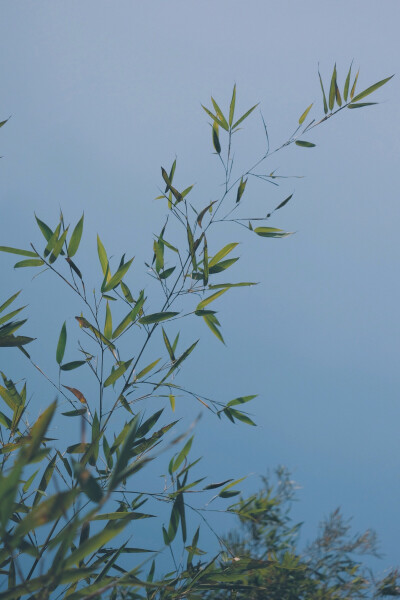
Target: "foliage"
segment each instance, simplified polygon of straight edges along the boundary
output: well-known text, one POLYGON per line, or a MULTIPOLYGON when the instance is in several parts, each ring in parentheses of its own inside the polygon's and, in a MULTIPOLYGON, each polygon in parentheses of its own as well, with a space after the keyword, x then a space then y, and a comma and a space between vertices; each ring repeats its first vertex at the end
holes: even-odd
MULTIPOLYGON (((299 547, 299 535, 302 523, 293 524, 290 514, 291 504, 294 498, 295 485, 284 468, 277 469, 278 482, 275 487, 266 476, 262 478, 263 487, 259 492, 247 498, 242 499, 235 505, 240 521, 240 528, 230 532, 224 540, 225 545, 238 560, 268 561, 269 566, 242 579, 240 584, 248 587, 244 592, 238 591, 235 599, 247 598, 251 600, 283 600, 356 599, 400 596, 399 574, 395 569, 379 579, 364 565, 361 556, 368 555, 378 556, 375 534, 369 530, 361 534, 352 535, 350 524, 337 509, 321 523, 318 537, 302 551, 299 547)), ((228 597, 226 591, 212 591, 206 596, 210 600, 221 600, 228 597)), ((221 559, 222 568, 225 562, 221 559)))
MULTIPOLYGON (((2 468, 0 478, 0 572, 2 576, 1 600, 24 598, 93 598, 105 593, 113 598, 200 598, 209 590, 249 590, 246 582, 255 572, 268 573, 272 566, 287 569, 279 557, 239 559, 234 555, 220 563, 221 550, 212 558, 199 548, 200 524, 206 520, 206 504, 212 497, 222 503, 239 494, 240 479, 206 484, 203 477, 193 478, 193 469, 200 459, 191 457, 192 435, 180 429, 179 420, 166 418, 165 406, 145 415, 139 404, 152 399, 175 410, 176 398, 185 394, 221 419, 255 425, 244 406, 256 396, 248 395, 222 403, 181 387, 177 373, 196 349, 197 339, 182 347, 175 325, 182 319, 201 319, 220 342, 224 342, 215 306, 222 296, 253 282, 225 283, 225 272, 238 260, 235 241, 221 247, 212 234, 217 224, 232 223, 248 229, 249 233, 268 238, 283 238, 290 233, 265 225, 275 211, 284 207, 293 195, 283 198, 273 211, 253 217, 240 213, 250 194, 249 180, 257 179, 277 186, 281 176, 260 170, 271 155, 287 146, 314 147, 302 136, 345 108, 359 108, 371 104, 358 102, 388 81, 389 77, 355 95, 357 77, 350 83, 351 67, 345 83, 342 102, 335 66, 328 101, 323 90, 324 117, 310 120, 311 104, 301 115, 295 132, 284 142, 271 151, 266 124, 262 117, 267 149, 248 169, 237 168, 233 156, 233 136, 258 105, 238 117, 236 113, 236 85, 226 114, 212 97, 212 108, 203 107, 211 120, 212 142, 225 177, 221 197, 197 207, 192 185, 183 188, 176 183, 176 159, 169 170, 161 168, 162 186, 158 199, 165 202, 168 214, 159 234, 154 236, 151 262, 146 266, 161 293, 134 289, 129 282, 134 258, 113 260, 98 236, 99 279, 92 297, 77 256, 83 232, 84 215, 73 228, 66 224, 62 212, 58 222, 52 226, 35 216, 42 239, 23 249, 0 245, 0 251, 20 256, 14 268, 27 268, 56 276, 81 303, 81 314, 75 315, 74 331, 66 314, 63 318, 52 364, 40 368, 31 356, 35 347, 33 338, 17 333, 27 320, 15 320, 24 307, 5 312, 17 299, 19 291, 5 300, 0 308, 0 346, 19 350, 34 368, 38 370, 71 408, 58 415, 56 400, 30 425, 27 414, 27 385, 14 382, 3 373, 0 394, 5 406, 0 415, 2 468), (131 545, 130 538, 136 520, 166 519, 164 507, 168 510, 167 526, 160 524, 160 536, 144 548, 131 545), (140 488, 140 471, 169 454, 164 487, 152 493, 140 488), (76 423, 73 443, 64 448, 47 433, 54 418, 65 427, 68 422, 76 423), (75 378, 76 369, 85 370, 92 379, 91 392, 84 394, 75 378), (169 549, 175 568, 163 575, 161 553, 169 549), (76 351, 67 361, 68 339, 79 333, 76 351), (154 343, 157 353, 162 342, 162 357, 145 358, 154 343), (198 522, 187 521, 187 511, 191 510, 198 522), (56 368, 59 378, 47 374, 56 368), (121 429, 121 413, 127 418, 121 429)), ((226 507, 228 512, 243 514, 241 503, 226 507)))

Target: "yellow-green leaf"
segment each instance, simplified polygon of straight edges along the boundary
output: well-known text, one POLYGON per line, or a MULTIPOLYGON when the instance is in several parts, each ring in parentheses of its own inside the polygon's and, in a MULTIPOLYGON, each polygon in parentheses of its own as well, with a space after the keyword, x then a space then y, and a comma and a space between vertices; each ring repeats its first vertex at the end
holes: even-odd
POLYGON ((307 116, 313 105, 313 104, 314 103, 310 104, 302 114, 299 119, 299 124, 301 125, 305 120, 307 116))

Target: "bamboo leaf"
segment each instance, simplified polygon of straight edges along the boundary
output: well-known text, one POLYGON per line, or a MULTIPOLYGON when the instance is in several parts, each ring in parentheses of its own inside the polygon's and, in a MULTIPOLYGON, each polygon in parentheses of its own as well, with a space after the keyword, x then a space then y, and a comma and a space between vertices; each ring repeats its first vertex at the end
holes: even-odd
POLYGON ((218 124, 219 126, 228 131, 225 127, 221 120, 208 109, 203 105, 201 105, 204 111, 210 116, 213 121, 214 122, 218 124))
POLYGON ((29 259, 18 262, 14 266, 14 268, 35 267, 42 266, 44 263, 44 261, 40 259, 29 259))
POLYGON ((106 338, 110 339, 112 336, 112 317, 109 303, 107 300, 106 307, 106 312, 104 330, 104 334, 106 338))
POLYGON ((229 126, 231 126, 233 122, 235 108, 236 98, 236 83, 233 88, 233 91, 230 105, 229 118, 229 126))
POLYGON ((52 229, 35 215, 35 218, 40 230, 45 238, 47 242, 49 241, 53 234, 53 233, 52 229))
POLYGON ((225 344, 223 337, 221 333, 215 323, 212 319, 212 315, 203 315, 204 320, 207 325, 213 333, 221 342, 225 344))
POLYGON ((262 237, 280 238, 285 237, 292 234, 290 232, 286 232, 280 229, 268 227, 259 227, 254 229, 254 232, 258 235, 262 237))
POLYGON ((4 302, 0 307, 0 313, 2 312, 16 299, 20 293, 20 291, 19 291, 13 295, 4 302))
POLYGON ((301 125, 305 120, 307 116, 313 105, 313 104, 314 103, 310 104, 302 114, 299 119, 299 125, 301 125))
POLYGON ((200 227, 202 227, 202 221, 205 215, 216 202, 217 201, 213 201, 203 209, 199 214, 197 218, 197 222, 200 227))
POLYGON ((163 327, 162 330, 162 331, 164 342, 165 345, 171 360, 174 361, 175 361, 175 357, 174 352, 171 345, 168 337, 163 327))
POLYGON ((154 313, 140 318, 139 321, 142 324, 151 324, 156 323, 167 320, 179 314, 178 312, 162 312, 158 313, 154 313))
POLYGON ((106 292, 110 291, 116 287, 121 281, 127 272, 133 262, 133 258, 122 265, 117 271, 109 280, 107 284, 103 287, 102 292, 106 292))
MULTIPOLYGON (((106 252, 104 247, 98 235, 97 236, 97 247, 98 255, 101 266, 103 273, 103 275, 106 275, 107 268, 108 264, 108 260, 106 252)), ((109 279, 111 277, 110 273, 109 275, 109 279)))
POLYGON ((253 111, 258 105, 260 103, 258 103, 251 108, 243 115, 238 119, 240 120, 236 121, 232 127, 232 129, 233 129, 237 128, 239 124, 243 122, 253 111))
POLYGON ((60 254, 62 250, 63 245, 66 240, 66 239, 68 232, 68 227, 67 227, 58 240, 55 242, 49 258, 49 261, 51 264, 54 263, 60 254))
POLYGON ((156 360, 152 362, 143 369, 135 376, 134 380, 136 381, 143 378, 146 374, 150 372, 158 363, 161 360, 159 359, 156 360))
POLYGON ((109 386, 111 385, 124 374, 129 367, 132 362, 133 359, 128 360, 130 361, 123 362, 113 371, 111 373, 107 378, 104 383, 104 388, 109 386))
POLYGON ((336 65, 335 63, 331 80, 329 96, 329 110, 332 111, 334 106, 336 89, 337 84, 336 83, 337 74, 336 69, 336 65))
POLYGON ((354 80, 353 85, 351 89, 350 95, 350 99, 353 99, 359 74, 359 70, 358 70, 354 80))
POLYGON ((221 152, 221 146, 219 138, 219 133, 218 128, 219 128, 218 124, 214 121, 212 128, 212 137, 213 145, 215 150, 219 155, 221 152))
POLYGON ((121 479, 121 475, 126 468, 128 461, 130 457, 130 453, 134 442, 136 438, 139 422, 139 413, 133 419, 129 426, 122 446, 117 459, 114 469, 110 478, 109 486, 109 490, 113 490, 121 479))
MULTIPOLYGON (((63 387, 64 387, 74 394, 77 399, 83 404, 87 404, 87 402, 83 394, 77 389, 73 387, 68 387, 70 386, 63 385, 63 387)), ((86 411, 86 409, 83 410, 86 411)))
POLYGON ((6 246, 0 246, 0 251, 29 257, 38 257, 37 253, 32 251, 20 249, 15 248, 6 246))
POLYGON ((196 310, 200 310, 215 300, 227 291, 227 288, 224 288, 213 294, 200 302, 197 306, 196 310))
POLYGON ((321 76, 319 71, 318 69, 318 73, 323 97, 324 113, 327 114, 328 112, 328 107, 325 93, 321 76))
POLYGON ((296 140, 295 143, 298 146, 302 147, 311 148, 317 146, 313 143, 309 142, 300 140, 296 140))
POLYGON ((391 80, 394 75, 391 76, 386 78, 380 81, 369 87, 365 90, 356 96, 352 98, 352 103, 358 102, 360 100, 364 98, 373 92, 381 87, 385 84, 390 80, 391 80))
POLYGON ((64 322, 62 326, 58 341, 56 353, 56 362, 60 365, 62 362, 64 356, 67 338, 66 322, 64 322))
POLYGON ((86 363, 86 361, 78 360, 76 361, 72 361, 59 366, 62 371, 69 371, 78 368, 86 363))
POLYGON ((354 109, 378 104, 375 102, 357 103, 353 103, 353 102, 349 104, 348 103, 347 108, 354 109))
POLYGON ((83 214, 81 218, 78 222, 71 236, 69 243, 67 252, 69 257, 74 256, 77 251, 79 247, 83 230, 84 216, 83 214))
POLYGON ((349 89, 351 73, 352 65, 351 63, 345 82, 343 96, 346 103, 347 101, 349 89))
POLYGON ((39 484, 38 489, 33 502, 33 506, 36 506, 41 499, 49 484, 55 468, 57 455, 55 454, 47 466, 44 472, 41 480, 39 484))
POLYGON ((210 268, 215 265, 223 258, 233 250, 238 244, 239 243, 230 243, 223 247, 209 262, 209 266, 210 268))
POLYGON ((214 99, 215 98, 211 97, 211 100, 213 104, 215 110, 218 117, 223 124, 225 130, 229 131, 229 127, 225 117, 224 116, 220 108, 217 103, 214 99))

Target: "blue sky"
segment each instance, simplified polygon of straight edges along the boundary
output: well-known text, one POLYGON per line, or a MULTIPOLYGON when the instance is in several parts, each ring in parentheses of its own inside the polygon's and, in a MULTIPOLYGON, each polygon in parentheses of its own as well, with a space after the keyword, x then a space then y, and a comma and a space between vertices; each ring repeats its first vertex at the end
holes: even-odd
MULTIPOLYGON (((3 2, 0 9, 1 81, 1 118, 13 117, 1 131, 1 244, 23 246, 37 238, 33 213, 55 224, 61 206, 67 220, 76 222, 84 209, 86 222, 81 261, 90 276, 98 267, 94 243, 97 231, 112 254, 134 254, 138 281, 146 276, 143 262, 151 256, 151 234, 162 227, 164 210, 153 198, 158 194, 160 165, 169 165, 177 155, 179 183, 195 183, 198 203, 212 199, 221 176, 211 150, 209 125, 199 103, 209 103, 210 93, 226 107, 235 81, 238 89, 238 109, 243 111, 260 101, 273 147, 282 143, 293 130, 301 112, 313 101, 318 115, 322 112, 317 66, 328 83, 335 60, 342 81, 352 59, 360 68, 359 90, 399 70, 398 26, 400 10, 397 0, 353 2, 240 2, 166 2, 44 1, 32 3, 3 2)), ((304 179, 290 179, 279 188, 253 186, 249 192, 255 210, 267 211, 294 190, 294 200, 275 216, 271 224, 297 233, 283 240, 260 239, 235 230, 221 232, 221 241, 239 241, 242 258, 232 270, 232 278, 259 281, 261 285, 232 293, 220 306, 226 349, 203 328, 199 351, 181 378, 205 394, 225 400, 247 393, 260 393, 252 408, 259 428, 231 427, 205 419, 199 426, 197 451, 205 453, 204 466, 215 476, 229 470, 229 476, 264 472, 285 463, 301 486, 294 514, 306 523, 304 541, 312 537, 320 519, 339 504, 359 530, 371 527, 377 530, 385 557, 382 568, 398 561, 398 509, 400 497, 399 386, 399 262, 397 178, 399 147, 399 82, 397 77, 376 93, 379 106, 342 113, 308 136, 318 147, 308 150, 293 146, 272 158, 268 167, 284 174, 304 175, 304 179)), ((38 359, 46 361, 45 346, 55 348, 58 332, 72 301, 62 288, 31 279, 31 273, 13 272, 9 255, 0 256, 3 298, 22 286, 29 301, 31 330, 44 341, 38 359)), ((259 114, 255 111, 237 140, 236 162, 245 167, 261 154, 264 142, 259 114)), ((52 391, 28 371, 27 376, 39 386, 34 398, 38 408, 52 399, 52 391)), ((256 477, 249 477, 248 490, 257 488, 256 477)), ((182 409, 188 420, 198 409, 182 409)))

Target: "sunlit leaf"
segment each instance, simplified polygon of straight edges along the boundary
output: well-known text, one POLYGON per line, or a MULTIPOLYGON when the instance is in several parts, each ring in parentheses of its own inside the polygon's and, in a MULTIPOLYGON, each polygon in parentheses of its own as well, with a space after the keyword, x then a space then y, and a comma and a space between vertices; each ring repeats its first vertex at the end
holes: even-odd
POLYGON ((0 313, 2 312, 16 299, 20 293, 20 291, 19 291, 13 295, 4 302, 0 307, 0 313))
POLYGON ((81 218, 78 222, 71 236, 68 246, 68 256, 70 257, 74 256, 77 251, 79 247, 83 230, 84 216, 83 214, 81 218))
POLYGON ((126 371, 129 367, 132 362, 133 359, 130 359, 129 361, 123 362, 113 371, 111 373, 107 378, 104 383, 104 387, 107 387, 111 385, 121 377, 126 371))
POLYGON ((223 258, 233 250, 238 244, 239 243, 230 243, 225 246, 218 252, 214 256, 209 262, 209 266, 210 268, 218 263, 223 258))
POLYGON ((106 307, 106 313, 104 329, 104 334, 106 338, 110 339, 112 336, 112 317, 109 303, 107 300, 106 307))
POLYGON ((239 184, 237 192, 236 201, 237 204, 240 201, 243 194, 244 193, 247 182, 247 179, 244 180, 243 177, 242 177, 239 184))
POLYGON ((133 258, 127 262, 122 265, 117 271, 109 280, 107 284, 103 287, 102 292, 106 292, 110 291, 116 287, 121 281, 127 272, 133 262, 133 258))
POLYGON ((200 310, 215 300, 227 291, 227 288, 223 289, 222 289, 208 297, 201 301, 197 306, 196 310, 200 310))
POLYGON ((310 104, 302 114, 299 119, 299 124, 301 125, 305 120, 307 116, 313 105, 313 104, 314 103, 310 104))
POLYGON ((391 76, 386 78, 380 81, 369 87, 365 90, 359 94, 354 97, 352 97, 352 103, 353 103, 357 102, 370 94, 385 84, 390 80, 391 80, 394 75, 391 76))
POLYGON ((37 257, 37 253, 32 251, 20 249, 15 248, 6 246, 0 246, 0 251, 29 257, 37 257))
POLYGON ((225 343, 222 335, 217 326, 211 317, 213 316, 211 315, 203 315, 204 320, 207 325, 217 338, 223 343, 225 343))
MULTIPOLYGON (((107 268, 108 264, 108 260, 106 252, 104 247, 98 235, 97 236, 97 247, 98 255, 101 266, 103 273, 103 275, 106 275, 107 268)), ((109 274, 109 279, 111 276, 111 274, 109 274)))
POLYGON ((359 74, 359 70, 358 70, 353 83, 350 93, 350 99, 353 99, 355 91, 358 78, 359 74))
POLYGON ((322 92, 323 96, 324 113, 327 114, 328 112, 328 107, 325 93, 321 76, 319 70, 318 72, 319 78, 322 92))
POLYGON ((36 267, 44 265, 44 261, 40 259, 28 259, 19 262, 14 265, 14 268, 32 267, 36 267))
POLYGON ((148 373, 157 365, 160 360, 161 359, 158 359, 152 362, 139 372, 135 377, 135 381, 141 379, 148 373))
POLYGON ((351 74, 352 64, 351 64, 345 81, 344 90, 343 94, 345 102, 347 102, 348 94, 349 90, 350 80, 351 74))

